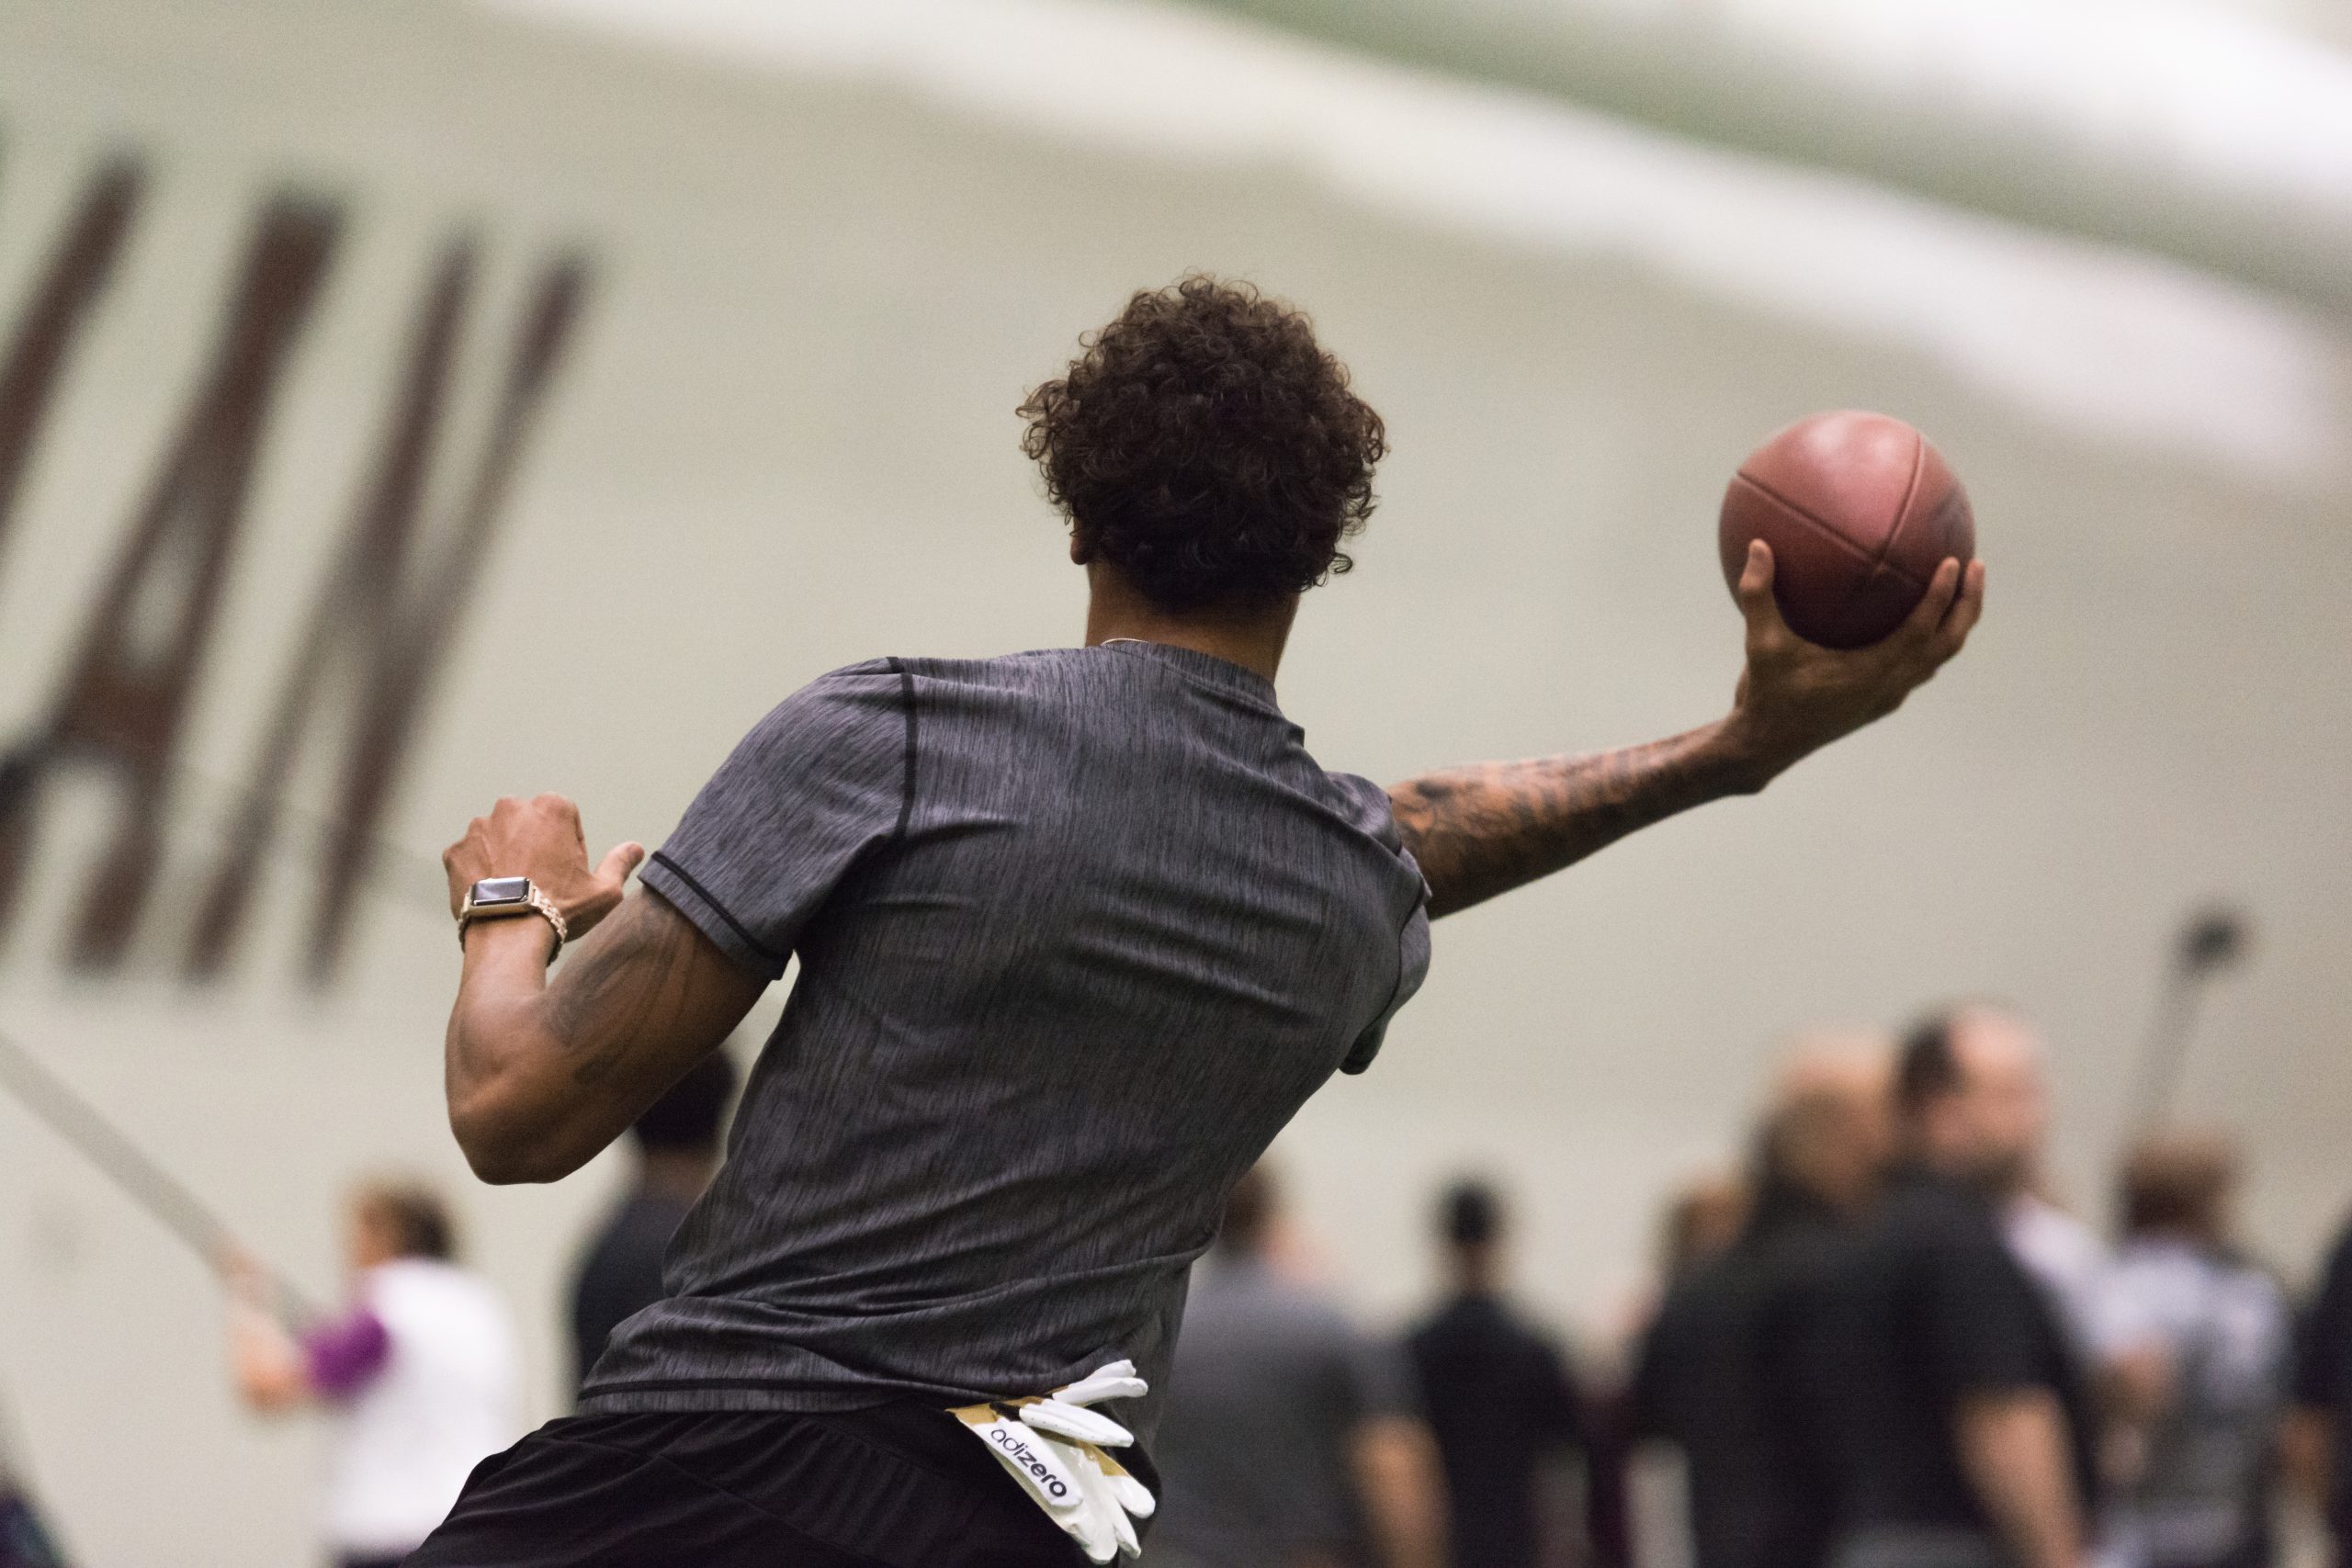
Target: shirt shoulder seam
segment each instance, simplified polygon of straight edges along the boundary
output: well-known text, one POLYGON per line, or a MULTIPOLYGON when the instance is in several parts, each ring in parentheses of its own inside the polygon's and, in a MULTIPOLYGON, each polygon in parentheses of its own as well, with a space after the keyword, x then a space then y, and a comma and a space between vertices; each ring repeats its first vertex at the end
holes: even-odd
POLYGON ((893 841, 902 841, 907 834, 914 804, 917 780, 919 728, 917 696, 913 674, 901 659, 892 657, 888 663, 899 677, 904 718, 902 750, 902 799, 892 836, 893 841))

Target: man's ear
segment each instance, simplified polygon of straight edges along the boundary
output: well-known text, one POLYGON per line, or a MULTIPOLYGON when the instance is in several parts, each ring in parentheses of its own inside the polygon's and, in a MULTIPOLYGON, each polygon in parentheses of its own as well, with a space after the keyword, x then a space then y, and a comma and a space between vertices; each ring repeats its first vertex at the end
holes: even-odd
POLYGON ((1079 530, 1074 525, 1070 531, 1069 558, 1074 564, 1085 566, 1091 563, 1093 553, 1084 541, 1079 530))

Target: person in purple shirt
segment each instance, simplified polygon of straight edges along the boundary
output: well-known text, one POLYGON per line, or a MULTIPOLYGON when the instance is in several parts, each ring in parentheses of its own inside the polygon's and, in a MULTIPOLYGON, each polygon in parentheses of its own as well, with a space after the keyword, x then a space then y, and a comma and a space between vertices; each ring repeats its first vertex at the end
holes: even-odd
POLYGON ((352 1284, 349 1303, 334 1316, 289 1329, 274 1312, 282 1292, 259 1267, 243 1258, 231 1261, 231 1356, 236 1391, 250 1408, 270 1416, 317 1407, 328 1413, 337 1430, 322 1526, 329 1554, 339 1568, 380 1568, 400 1562, 441 1521, 473 1466, 517 1436, 515 1351, 505 1309, 486 1284, 456 1264, 453 1224, 438 1196, 413 1184, 384 1182, 362 1186, 350 1203, 346 1245, 352 1284))

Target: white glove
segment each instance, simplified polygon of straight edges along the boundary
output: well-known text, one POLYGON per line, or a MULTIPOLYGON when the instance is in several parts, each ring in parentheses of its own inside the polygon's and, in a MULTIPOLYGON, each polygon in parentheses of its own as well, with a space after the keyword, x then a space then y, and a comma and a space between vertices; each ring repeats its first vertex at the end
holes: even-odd
POLYGON ((1133 1437, 1122 1425, 1088 1407, 1104 1400, 1136 1398, 1148 1392, 1131 1362, 1122 1359, 1046 1396, 959 1407, 950 1413, 966 1424, 1055 1523, 1079 1541, 1091 1562, 1107 1563, 1118 1555, 1139 1556, 1140 1545, 1132 1520, 1149 1517, 1157 1505, 1149 1491, 1104 1450, 1132 1446, 1133 1437))

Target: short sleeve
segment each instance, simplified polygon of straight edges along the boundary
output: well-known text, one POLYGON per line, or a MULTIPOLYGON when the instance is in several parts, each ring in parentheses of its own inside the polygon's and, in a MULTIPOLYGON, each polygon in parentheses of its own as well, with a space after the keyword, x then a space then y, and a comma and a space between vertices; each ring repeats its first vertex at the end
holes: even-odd
POLYGON ((692 803, 676 829, 647 863, 640 878, 735 961, 773 979, 781 976, 804 926, 860 855, 903 832, 914 761, 916 725, 910 676, 894 660, 855 666, 823 677, 785 700, 750 732, 692 803))
POLYGON ((2293 1395, 2296 1403, 2320 1411, 2339 1411, 2346 1395, 2346 1370, 2352 1370, 2352 1226, 2348 1226, 2331 1255, 2320 1290, 2301 1325, 2295 1361, 2293 1395))
POLYGON ((1430 924, 1425 899, 1416 903, 1398 937, 1398 970, 1395 989, 1384 1010, 1358 1036, 1340 1069, 1347 1074, 1358 1074, 1366 1070, 1377 1055, 1391 1021, 1425 982, 1430 957, 1430 924))
POLYGON ((2035 1288, 1990 1224, 1975 1224, 1955 1218, 1928 1237, 1919 1257, 1922 1317, 1929 1351, 1948 1388, 1959 1393, 2010 1392, 2047 1384, 2050 1379, 2044 1354, 2049 1342, 2048 1311, 2035 1296, 2035 1288))
POLYGON ((1359 1032, 1340 1070, 1357 1075, 1367 1069, 1379 1053, 1390 1022, 1423 985, 1430 966, 1431 949, 1427 882, 1396 825, 1389 797, 1385 790, 1369 780, 1351 774, 1332 774, 1330 780, 1341 789, 1349 809, 1390 861, 1390 886, 1400 918, 1397 925, 1396 981, 1382 1010, 1359 1032))

